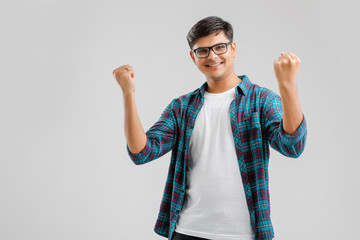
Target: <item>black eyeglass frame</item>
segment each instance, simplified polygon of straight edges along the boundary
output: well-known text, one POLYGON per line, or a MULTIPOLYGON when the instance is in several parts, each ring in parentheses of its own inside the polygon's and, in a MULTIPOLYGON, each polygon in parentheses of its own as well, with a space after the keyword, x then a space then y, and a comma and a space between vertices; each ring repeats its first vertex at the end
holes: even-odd
POLYGON ((197 57, 200 59, 205 58, 209 56, 211 50, 217 55, 221 55, 226 53, 228 50, 228 45, 229 45, 233 42, 231 41, 227 43, 219 43, 209 47, 200 47, 192 50, 196 56, 197 57), (225 44, 226 48, 226 51, 223 53, 217 54, 214 50, 213 48, 219 45, 223 45, 221 44, 225 44), (200 49, 207 49, 209 50, 207 56, 201 57, 198 56, 196 52, 196 51, 200 49))

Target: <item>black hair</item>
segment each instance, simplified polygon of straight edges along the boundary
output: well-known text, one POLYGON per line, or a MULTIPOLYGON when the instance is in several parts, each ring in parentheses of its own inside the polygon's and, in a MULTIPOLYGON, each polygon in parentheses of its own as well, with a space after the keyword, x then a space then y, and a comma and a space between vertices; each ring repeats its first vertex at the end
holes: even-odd
POLYGON ((191 50, 198 38, 204 37, 216 32, 224 31, 225 34, 229 40, 229 41, 233 41, 233 30, 232 26, 229 22, 225 21, 219 17, 215 16, 209 16, 197 22, 190 30, 187 36, 187 40, 190 48, 191 50))

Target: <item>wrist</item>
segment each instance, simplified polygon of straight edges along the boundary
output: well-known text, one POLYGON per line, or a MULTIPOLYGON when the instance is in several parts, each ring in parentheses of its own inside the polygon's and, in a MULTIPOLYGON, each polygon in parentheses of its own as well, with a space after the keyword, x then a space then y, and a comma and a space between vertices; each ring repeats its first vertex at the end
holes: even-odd
POLYGON ((131 90, 125 90, 127 91, 123 91, 123 95, 125 98, 130 96, 134 96, 135 95, 135 91, 131 90))
POLYGON ((278 83, 279 89, 286 90, 293 90, 297 88, 296 83, 296 81, 285 81, 281 82, 279 81, 278 83))

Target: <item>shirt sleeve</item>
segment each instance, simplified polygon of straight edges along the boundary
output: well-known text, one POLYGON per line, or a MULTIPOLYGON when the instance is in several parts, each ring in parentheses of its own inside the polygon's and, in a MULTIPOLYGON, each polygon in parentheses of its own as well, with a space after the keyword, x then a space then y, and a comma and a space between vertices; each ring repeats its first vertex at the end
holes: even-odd
POLYGON ((283 113, 281 99, 279 95, 272 93, 266 101, 264 105, 264 112, 265 130, 267 138, 272 148, 284 155, 288 157, 296 158, 300 156, 303 151, 305 147, 307 134, 307 126, 305 116, 303 113, 303 118, 301 123, 295 132, 291 135, 285 132, 283 128, 283 113))
POLYGON ((144 164, 156 159, 162 156, 171 150, 174 144, 176 137, 176 124, 173 111, 173 100, 166 108, 163 112, 158 120, 151 128, 146 131, 147 141, 145 147, 138 153, 131 153, 127 143, 126 147, 128 154, 133 162, 137 165, 144 164))

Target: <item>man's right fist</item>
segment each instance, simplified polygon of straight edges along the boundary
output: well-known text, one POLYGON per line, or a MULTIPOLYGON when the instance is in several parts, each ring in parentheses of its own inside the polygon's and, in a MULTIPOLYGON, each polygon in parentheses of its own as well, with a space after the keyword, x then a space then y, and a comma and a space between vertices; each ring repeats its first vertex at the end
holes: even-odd
POLYGON ((113 73, 114 76, 121 88, 124 93, 130 91, 135 91, 134 75, 134 71, 132 67, 129 65, 124 65, 114 70, 113 73))

